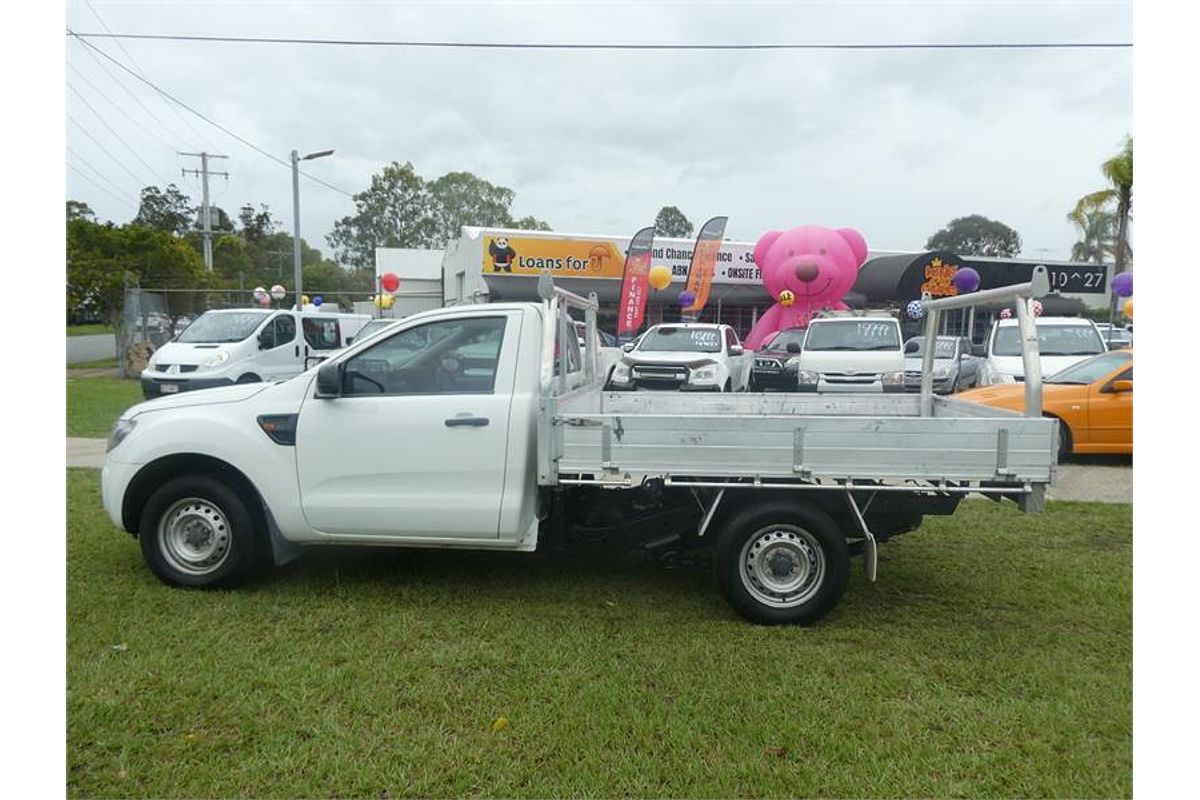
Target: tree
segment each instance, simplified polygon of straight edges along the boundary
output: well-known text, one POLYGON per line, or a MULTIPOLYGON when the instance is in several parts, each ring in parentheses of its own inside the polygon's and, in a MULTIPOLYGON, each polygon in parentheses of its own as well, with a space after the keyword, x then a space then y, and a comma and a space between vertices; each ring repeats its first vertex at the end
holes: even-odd
POLYGON ((1101 170, 1109 184, 1107 188, 1086 195, 1080 199, 1068 217, 1073 223, 1085 219, 1089 212, 1107 211, 1115 216, 1116 224, 1115 245, 1113 251, 1115 264, 1114 275, 1125 270, 1127 258, 1130 253, 1128 225, 1132 209, 1133 157, 1131 136, 1126 136, 1122 151, 1102 164, 1101 170))
POLYGON ((552 231, 551 225, 531 215, 527 215, 510 223, 507 227, 521 230, 552 231))
POLYGON ((191 229, 196 218, 196 207, 192 205, 190 199, 180 191, 174 184, 170 184, 164 191, 155 186, 147 186, 142 190, 138 213, 133 220, 133 224, 144 226, 179 235, 191 229))
POLYGON ((692 224, 676 206, 663 206, 656 216, 654 226, 656 235, 680 238, 691 238, 694 229, 692 224))
POLYGON ((95 222, 95 213, 86 202, 71 200, 66 200, 66 218, 68 222, 77 219, 82 219, 95 222))
POLYGON ((1067 217, 1078 228, 1081 238, 1073 245, 1070 258, 1075 261, 1089 261, 1103 265, 1106 256, 1112 257, 1115 253, 1116 241, 1116 218, 1114 214, 1103 210, 1072 211, 1067 217))
POLYGON ((239 220, 243 239, 253 242, 275 233, 276 225, 266 204, 261 204, 256 212, 252 204, 247 204, 239 209, 239 220))
POLYGON ((339 261, 362 269, 373 268, 375 247, 429 247, 433 241, 435 228, 430 212, 432 203, 426 183, 415 171, 411 163, 392 162, 371 178, 370 188, 353 196, 357 213, 338 220, 327 240, 339 261))
POLYGON ((1021 239, 1016 231, 1000 222, 991 220, 981 215, 970 215, 952 220, 946 227, 932 235, 926 242, 926 248, 930 250, 946 250, 962 255, 988 257, 1015 257, 1021 251, 1021 239))
POLYGON ((512 221, 509 210, 514 198, 514 191, 505 187, 497 186, 468 172, 450 172, 428 184, 433 224, 432 244, 437 247, 445 247, 450 240, 459 238, 463 225, 482 227, 508 227, 512 221))

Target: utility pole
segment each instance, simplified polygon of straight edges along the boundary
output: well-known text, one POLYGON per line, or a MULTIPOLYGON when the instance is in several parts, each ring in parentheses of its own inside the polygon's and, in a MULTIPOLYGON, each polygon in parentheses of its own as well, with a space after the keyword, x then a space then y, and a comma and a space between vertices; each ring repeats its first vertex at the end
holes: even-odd
POLYGON ((203 255, 205 266, 210 273, 213 268, 211 234, 212 236, 211 217, 211 211, 209 201, 209 189, 208 178, 210 174, 219 175, 229 179, 229 172, 218 172, 210 173, 208 166, 208 159, 213 158, 228 159, 227 155, 212 154, 205 152, 198 153, 177 153, 182 156, 197 157, 201 158, 201 170, 195 170, 181 169, 182 174, 186 176, 189 173, 200 176, 202 180, 202 214, 201 221, 203 233, 203 255))

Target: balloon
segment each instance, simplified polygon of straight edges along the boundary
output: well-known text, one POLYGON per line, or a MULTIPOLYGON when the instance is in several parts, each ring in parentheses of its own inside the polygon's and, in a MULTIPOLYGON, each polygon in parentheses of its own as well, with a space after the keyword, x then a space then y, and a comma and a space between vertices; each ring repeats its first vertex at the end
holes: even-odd
POLYGON ((1032 303, 1032 312, 1035 317, 1042 315, 1044 309, 1042 303, 1038 300, 1034 299, 1032 303))
POLYGON ((667 287, 671 283, 672 277, 672 271, 669 266, 660 264, 652 267, 649 272, 648 277, 649 284, 656 290, 661 290, 667 287))
POLYGON ((690 291, 682 291, 679 297, 679 303, 682 308, 690 308, 696 301, 696 295, 690 291))
POLYGON ((375 298, 375 303, 376 307, 385 310, 389 310, 393 307, 394 299, 391 295, 380 295, 375 298))
POLYGON ((282 285, 276 284, 271 287, 270 294, 274 299, 279 300, 283 299, 286 294, 286 290, 282 285))
POLYGON ((1012 317, 1013 313, 1012 309, 1004 308, 999 313, 999 317, 1002 319, 1008 319, 1012 317))
POLYGON ((1133 292, 1133 277, 1131 272, 1122 272, 1112 278, 1112 289, 1113 293, 1120 297, 1130 297, 1133 292))
POLYGON ((979 288, 980 282, 980 275, 976 270, 970 267, 964 267, 956 271, 952 279, 953 283, 958 290, 963 293, 970 293, 975 291, 979 288))
POLYGON ((314 306, 319 307, 323 304, 323 297, 319 295, 313 298, 312 302, 314 306))
POLYGON ((261 303, 264 299, 269 297, 267 291, 264 287, 258 286, 253 289, 252 295, 255 302, 261 303))
POLYGON ((920 319, 924 317, 925 313, 922 303, 918 300, 913 300, 908 303, 906 307, 906 312, 909 317, 913 319, 920 319))
POLYGON ((789 307, 795 304, 795 296, 793 291, 784 289, 786 290, 781 291, 778 299, 781 306, 789 307))
POLYGON ((311 303, 310 299, 308 295, 302 295, 301 299, 302 305, 308 305, 311 303))
POLYGON ((1124 315, 1130 319, 1133 319, 1133 300, 1129 299, 1125 301, 1122 307, 1122 311, 1124 315))
POLYGON ((383 290, 390 293, 394 293, 400 286, 400 278, 394 272, 387 272, 381 278, 381 286, 383 290))
POLYGON ((271 298, 269 294, 264 293, 259 301, 263 307, 268 307, 271 302, 271 298))

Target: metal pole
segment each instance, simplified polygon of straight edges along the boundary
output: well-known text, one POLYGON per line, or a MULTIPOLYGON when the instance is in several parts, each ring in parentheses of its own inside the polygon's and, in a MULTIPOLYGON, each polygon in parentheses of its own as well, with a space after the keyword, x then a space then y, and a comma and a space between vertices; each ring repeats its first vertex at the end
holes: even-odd
POLYGON ((1025 392, 1025 417, 1040 417, 1042 413, 1042 379, 1036 327, 1034 317, 1031 310, 1032 299, 1017 298, 1015 303, 1022 344, 1025 392))
POLYGON ((933 366, 937 337, 937 329, 939 321, 939 310, 935 308, 927 311, 925 336, 923 344, 922 361, 922 372, 920 394, 920 415, 924 417, 932 416, 933 400, 933 366))
POLYGON ((299 187, 298 179, 299 173, 298 167, 299 161, 298 151, 294 150, 291 153, 293 200, 294 235, 293 250, 294 266, 295 298, 296 308, 298 312, 303 310, 302 299, 302 287, 301 264, 299 187))

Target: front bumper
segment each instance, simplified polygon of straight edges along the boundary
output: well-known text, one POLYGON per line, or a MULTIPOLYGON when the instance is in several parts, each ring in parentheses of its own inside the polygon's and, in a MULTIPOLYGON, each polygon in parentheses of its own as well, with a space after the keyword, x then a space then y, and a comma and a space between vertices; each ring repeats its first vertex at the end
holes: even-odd
MULTIPOLYGON (((125 529, 122 513, 123 500, 127 487, 140 468, 140 464, 127 463, 118 461, 109 456, 101 470, 100 481, 100 487, 103 506, 113 524, 119 528, 125 529)), ((132 534, 136 534, 136 529, 127 531, 132 534)), ((138 524, 135 519, 132 525, 138 524)))
MULTIPOLYGON (((954 391, 955 377, 949 377, 940 379, 935 378, 932 386, 934 393, 941 394, 949 394, 954 391)), ((919 376, 915 380, 906 376, 904 388, 905 392, 919 392, 921 384, 919 376)))
POLYGON ((234 381, 229 378, 192 378, 180 379, 151 377, 143 373, 141 380, 141 386, 143 395, 147 400, 179 393, 180 392, 234 385, 234 381))
POLYGON ((751 381, 753 390, 757 391, 774 390, 792 392, 797 391, 796 376, 794 372, 780 371, 757 371, 752 372, 751 381))

